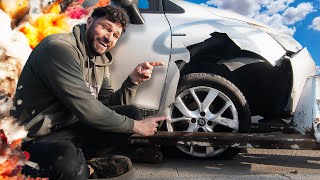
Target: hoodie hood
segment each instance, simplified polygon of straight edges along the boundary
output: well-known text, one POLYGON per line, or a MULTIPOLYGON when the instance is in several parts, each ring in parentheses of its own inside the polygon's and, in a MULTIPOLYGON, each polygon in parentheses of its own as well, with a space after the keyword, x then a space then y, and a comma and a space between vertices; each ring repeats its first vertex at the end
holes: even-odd
POLYGON ((110 52, 109 51, 106 53, 100 56, 95 56, 91 58, 90 58, 86 49, 89 49, 85 47, 87 46, 86 37, 86 26, 85 24, 75 25, 72 32, 76 40, 77 46, 81 53, 83 57, 82 61, 83 60, 85 61, 89 59, 93 59, 93 63, 97 66, 108 66, 112 64, 112 56, 110 52))

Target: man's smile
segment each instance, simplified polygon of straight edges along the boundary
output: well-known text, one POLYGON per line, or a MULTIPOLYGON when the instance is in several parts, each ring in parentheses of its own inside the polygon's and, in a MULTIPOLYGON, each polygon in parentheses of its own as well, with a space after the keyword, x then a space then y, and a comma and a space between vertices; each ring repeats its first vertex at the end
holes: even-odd
POLYGON ((98 38, 98 42, 103 46, 108 48, 108 43, 105 43, 99 39, 98 38))

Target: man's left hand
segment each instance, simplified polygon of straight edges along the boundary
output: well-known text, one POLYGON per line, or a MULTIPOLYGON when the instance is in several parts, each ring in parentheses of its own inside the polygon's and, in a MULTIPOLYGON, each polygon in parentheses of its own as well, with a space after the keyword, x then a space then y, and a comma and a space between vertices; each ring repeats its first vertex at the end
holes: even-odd
POLYGON ((162 62, 145 62, 140 64, 133 70, 133 71, 129 76, 131 79, 133 83, 138 84, 142 82, 150 79, 152 74, 153 67, 156 66, 162 66, 165 64, 162 62))

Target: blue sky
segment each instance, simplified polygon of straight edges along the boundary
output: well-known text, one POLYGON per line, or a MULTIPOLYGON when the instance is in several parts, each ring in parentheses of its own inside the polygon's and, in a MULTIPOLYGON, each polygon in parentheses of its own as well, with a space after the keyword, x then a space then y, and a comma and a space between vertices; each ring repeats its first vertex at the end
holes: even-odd
POLYGON ((301 43, 303 47, 307 47, 307 48, 318 66, 320 66, 320 0, 249 0, 187 0, 187 1, 219 8, 233 11, 257 20, 266 24, 285 33, 292 35, 297 41, 301 43))

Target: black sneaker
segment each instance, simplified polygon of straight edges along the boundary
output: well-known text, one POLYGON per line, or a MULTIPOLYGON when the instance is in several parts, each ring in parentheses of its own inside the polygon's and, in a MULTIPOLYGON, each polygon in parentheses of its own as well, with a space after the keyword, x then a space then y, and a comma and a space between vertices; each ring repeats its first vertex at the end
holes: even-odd
POLYGON ((132 164, 131 160, 127 157, 119 155, 113 155, 113 156, 105 158, 95 158, 88 161, 87 164, 88 164, 94 169, 94 173, 89 177, 91 178, 110 178, 114 177, 119 176, 128 172, 132 169, 132 164))

